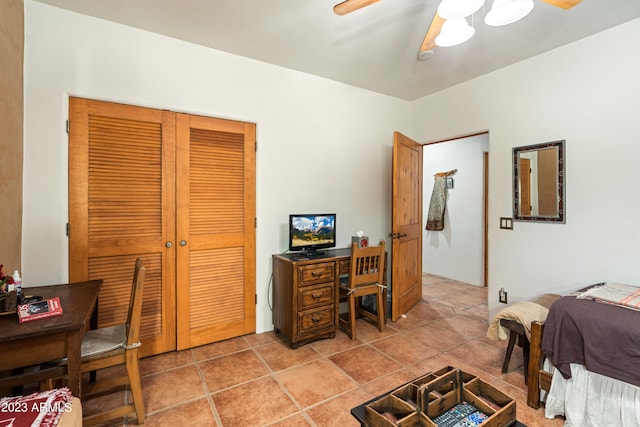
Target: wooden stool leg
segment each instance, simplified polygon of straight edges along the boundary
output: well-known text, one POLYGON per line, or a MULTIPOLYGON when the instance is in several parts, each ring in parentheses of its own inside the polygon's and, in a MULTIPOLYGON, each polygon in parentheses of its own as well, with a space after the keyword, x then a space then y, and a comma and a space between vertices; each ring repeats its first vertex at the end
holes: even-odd
POLYGON ((530 343, 526 336, 521 336, 521 344, 523 352, 524 366, 524 380, 526 386, 528 379, 529 356, 530 350, 530 343))
POLYGON ((510 362, 510 358, 512 354, 514 346, 518 337, 518 334, 513 331, 510 331, 510 334, 509 341, 504 360, 502 368, 502 372, 503 374, 508 372, 509 362, 510 362))

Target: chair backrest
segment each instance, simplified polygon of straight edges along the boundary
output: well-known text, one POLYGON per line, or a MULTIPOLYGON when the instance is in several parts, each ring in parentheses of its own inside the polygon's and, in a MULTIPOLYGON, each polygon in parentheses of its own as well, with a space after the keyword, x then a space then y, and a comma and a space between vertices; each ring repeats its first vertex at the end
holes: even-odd
POLYGON ((143 265, 141 258, 137 258, 135 265, 128 311, 127 326, 127 345, 130 346, 139 343, 139 333, 142 311, 143 285, 145 277, 145 268, 143 265))
POLYGON ((349 279, 349 286, 352 288, 360 285, 376 283, 381 285, 384 283, 385 265, 385 243, 382 239, 378 246, 359 248, 356 242, 352 243, 349 279))

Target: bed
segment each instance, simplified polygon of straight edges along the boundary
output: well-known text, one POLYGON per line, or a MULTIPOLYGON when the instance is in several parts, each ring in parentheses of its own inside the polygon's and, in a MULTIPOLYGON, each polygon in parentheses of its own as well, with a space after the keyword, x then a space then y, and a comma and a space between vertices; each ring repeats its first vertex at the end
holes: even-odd
MULTIPOLYGON (((545 400, 545 416, 550 419, 562 414, 566 419, 565 426, 599 426, 639 427, 640 421, 640 311, 606 302, 585 291, 560 298, 551 306, 545 322, 531 322, 530 354, 528 378, 528 405, 534 408, 541 407, 541 393, 545 400)), ((587 289, 604 288, 604 283, 587 289)))

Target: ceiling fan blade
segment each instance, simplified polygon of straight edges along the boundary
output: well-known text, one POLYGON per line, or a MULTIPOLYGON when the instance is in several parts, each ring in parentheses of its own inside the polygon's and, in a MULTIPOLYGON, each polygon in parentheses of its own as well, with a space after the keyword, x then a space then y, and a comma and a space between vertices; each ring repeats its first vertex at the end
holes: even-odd
POLYGON ((564 9, 568 9, 576 5, 582 1, 583 0, 542 0, 547 3, 564 9))
POLYGON ((336 5, 335 5, 333 9, 335 14, 340 15, 344 15, 367 6, 377 2, 381 0, 346 0, 336 5))
POLYGON ((424 39, 420 48, 420 52, 422 52, 434 49, 436 46, 435 39, 440 32, 443 24, 446 21, 436 13, 431 23, 427 33, 424 39))

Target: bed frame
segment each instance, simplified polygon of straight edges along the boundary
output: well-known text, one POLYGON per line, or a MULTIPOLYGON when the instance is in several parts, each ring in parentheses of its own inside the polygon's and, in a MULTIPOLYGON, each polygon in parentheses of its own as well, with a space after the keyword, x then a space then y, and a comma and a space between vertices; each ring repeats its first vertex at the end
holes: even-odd
POLYGON ((530 347, 528 370, 528 380, 527 384, 528 388, 527 405, 537 410, 540 406, 540 390, 544 390, 548 392, 551 386, 552 374, 543 369, 544 356, 541 348, 543 329, 544 331, 544 322, 534 321, 531 324, 531 332, 530 347))

